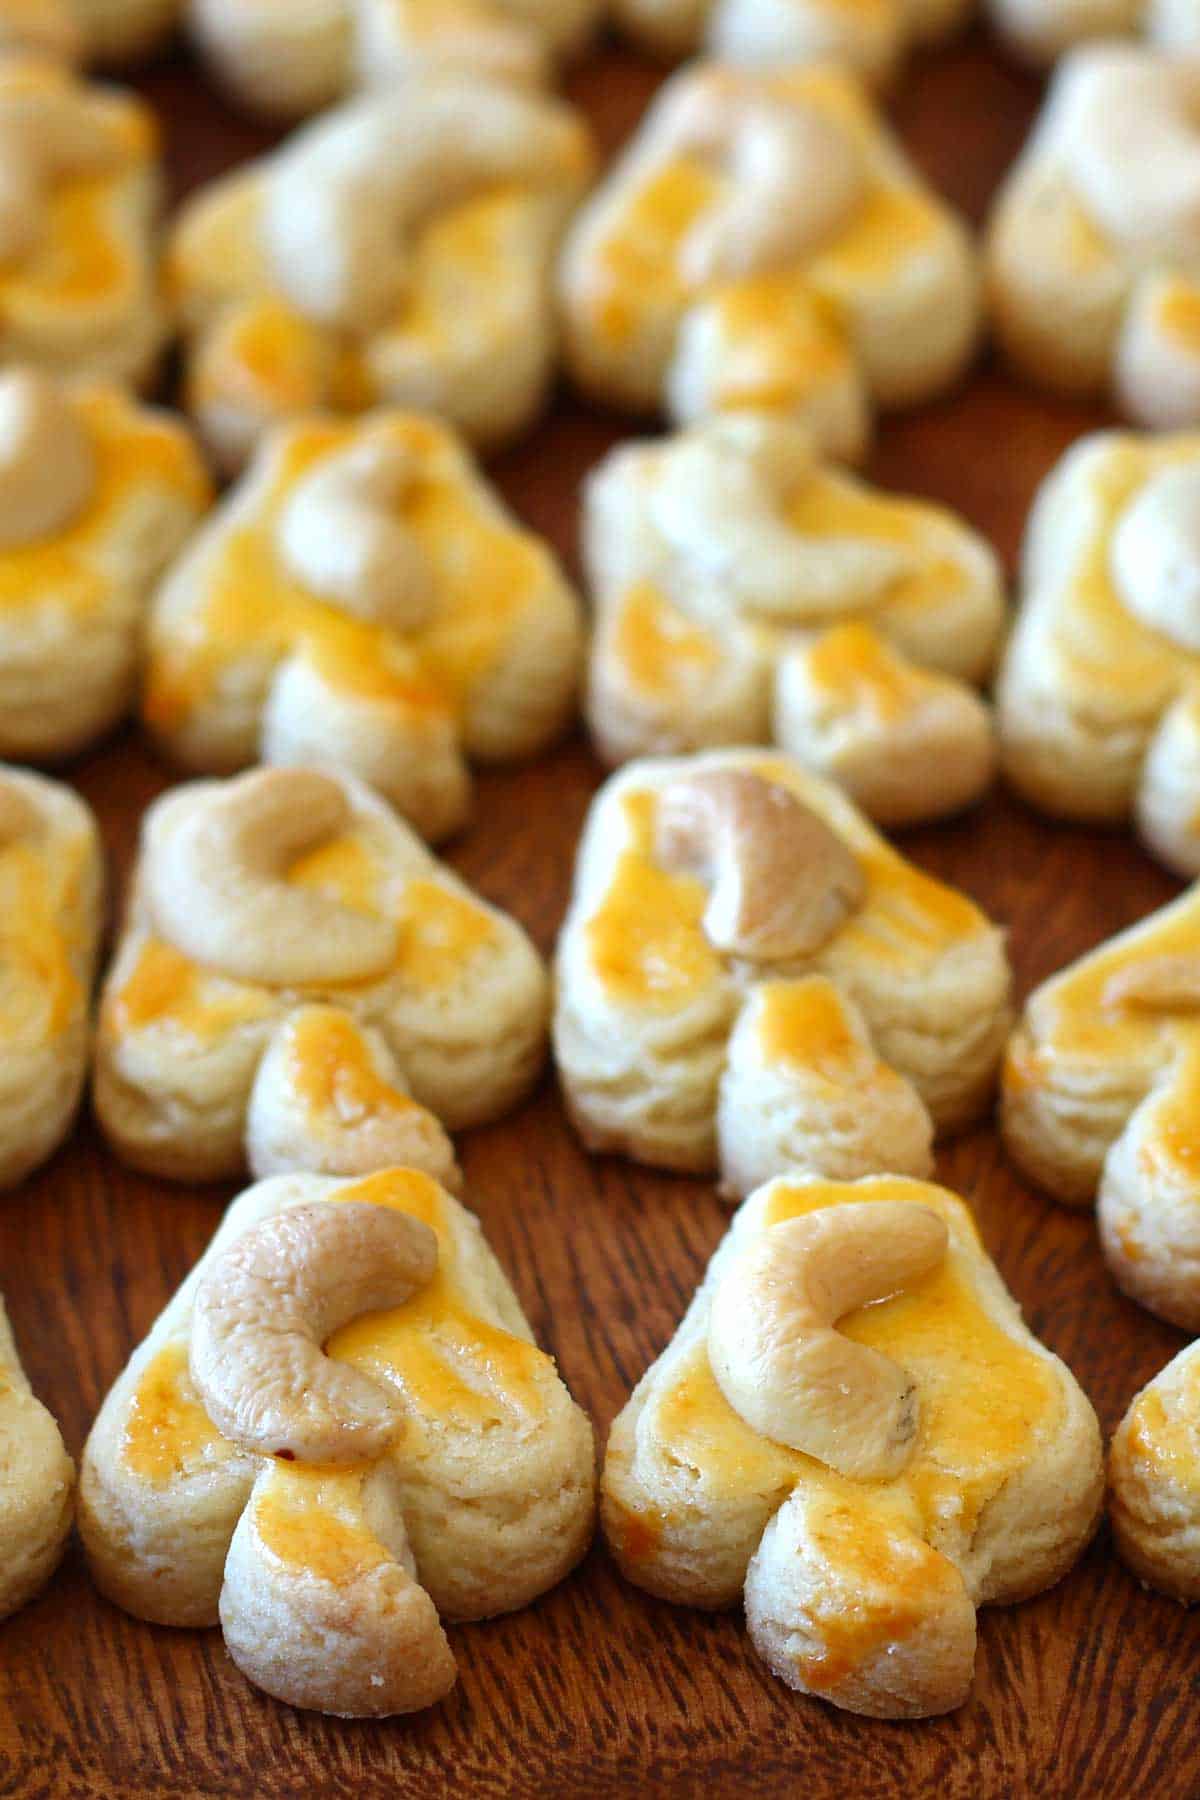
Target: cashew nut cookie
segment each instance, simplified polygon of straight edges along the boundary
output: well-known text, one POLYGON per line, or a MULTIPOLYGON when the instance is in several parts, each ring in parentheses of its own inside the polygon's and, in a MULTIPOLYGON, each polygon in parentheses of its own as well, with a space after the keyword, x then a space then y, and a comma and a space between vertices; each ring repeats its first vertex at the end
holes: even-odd
POLYGON ((853 1712, 887 1719, 947 1712, 967 1700, 973 1678, 977 1607, 1028 1599, 1066 1575, 1096 1526, 1103 1495, 1102 1442, 1094 1412, 1070 1372, 1025 1326, 959 1197, 928 1183, 892 1176, 844 1184, 799 1176, 777 1179, 756 1191, 738 1212, 672 1342, 640 1382, 613 1426, 601 1480, 601 1525, 627 1578, 663 1599, 709 1609, 744 1603, 752 1644, 788 1686, 853 1712))
POLYGON ((933 1134, 965 1125, 989 1103, 1010 1017, 1010 973, 1001 933, 966 898, 910 866, 873 830, 844 795, 780 753, 728 751, 629 764, 595 800, 581 843, 573 898, 559 946, 555 1047, 567 1105, 588 1147, 683 1171, 720 1174, 726 1193, 740 1196, 781 1170, 801 1167, 836 1180, 883 1172, 928 1175, 933 1134))
POLYGON ((356 89, 378 86, 434 68, 457 67, 532 85, 548 83, 557 64, 583 49, 601 10, 600 0, 316 0, 302 7, 281 7, 277 0, 187 0, 192 37, 231 95, 254 111, 291 119, 329 106, 356 89))
POLYGON ((267 427, 320 407, 354 413, 384 402, 444 416, 476 442, 490 445, 520 433, 540 411, 558 347, 549 272, 561 230, 591 176, 592 151, 584 120, 564 104, 484 73, 434 69, 345 104, 292 135, 279 150, 203 188, 180 210, 168 256, 169 280, 188 342, 188 404, 223 467, 239 468, 267 427))
POLYGON ((69 788, 45 778, 0 765, 0 1188, 13 1187, 45 1161, 63 1141, 76 1111, 86 1075, 90 1048, 90 1001, 103 921, 103 863, 98 831, 89 809, 69 788))
POLYGON ((843 786, 873 819, 896 826, 945 815, 977 799, 992 779, 996 757, 990 712, 970 685, 990 675, 1005 624, 1003 578, 991 548, 953 516, 930 504, 887 497, 820 463, 802 426, 746 413, 713 419, 675 438, 622 447, 601 464, 586 488, 583 556, 598 617, 591 650, 588 713, 595 742, 606 760, 773 739, 807 766, 843 786))
POLYGON ((1158 1316, 1193 1331, 1200 1331, 1200 1185, 1195 1156, 1195 1118, 1200 1099, 1200 885, 1051 978, 1031 996, 1008 1048, 1003 1081, 1003 1132, 1011 1155, 1030 1177, 1063 1204, 1087 1207, 1098 1194, 1099 1225, 1106 1262, 1122 1289, 1158 1316))
POLYGON ((974 9, 973 0, 857 0, 848 6, 844 0, 614 0, 613 15, 620 28, 639 46, 658 56, 676 59, 702 51, 733 64, 762 68, 828 59, 843 65, 874 84, 892 80, 911 47, 943 40, 963 25, 974 9))
POLYGON ((1109 1456, 1110 1521, 1117 1553, 1142 1582, 1185 1603, 1200 1602, 1200 1343, 1183 1349, 1134 1399, 1114 1435, 1109 1456))
POLYGON ((912 403, 942 390, 963 371, 975 348, 979 313, 976 259, 966 228, 918 177, 852 77, 830 66, 798 67, 773 76, 708 64, 687 68, 666 84, 628 149, 571 225, 559 276, 568 361, 578 383, 601 400, 690 422, 716 412, 759 410, 807 423, 821 452, 852 460, 864 451, 874 410, 912 403))
POLYGON ((996 691, 1004 771, 1027 798, 1055 816, 1117 822, 1133 819, 1151 850, 1181 875, 1200 874, 1200 434, 1147 437, 1105 432, 1077 443, 1047 479, 1033 508, 1024 555, 1023 598, 996 691))
POLYGON ((474 1217, 424 1173, 393 1168, 356 1182, 306 1175, 280 1176, 249 1189, 233 1204, 208 1251, 155 1324, 108 1395, 83 1453, 79 1523, 94 1576, 105 1595, 136 1616, 179 1628, 221 1625, 229 1654, 252 1683, 292 1705, 353 1717, 416 1711, 441 1699, 455 1682, 455 1660, 441 1622, 479 1620, 529 1605, 572 1570, 592 1536, 595 1481, 593 1431, 534 1336, 474 1217))
POLYGON ((996 201, 988 236, 988 273, 995 327, 1013 363, 1035 382, 1076 393, 1108 393, 1131 420, 1160 431, 1200 424, 1200 56, 1170 55, 1134 45, 1107 43, 1075 51, 1062 61, 1038 126, 996 201))
POLYGON ((139 684, 145 619, 155 584, 211 502, 211 483, 187 428, 164 412, 148 409, 109 383, 67 383, 27 366, 0 373, 0 756, 40 759, 72 754, 103 734, 127 713, 139 684))
POLYGON ((469 762, 508 762, 532 755, 561 733, 573 714, 584 647, 580 604, 548 546, 513 519, 452 432, 430 418, 382 413, 354 422, 312 417, 272 432, 248 471, 175 565, 160 589, 150 619, 143 712, 147 725, 168 753, 191 769, 222 774, 254 762, 319 764, 347 770, 377 787, 427 839, 439 840, 465 823, 473 799, 469 762))
POLYGON ((1077 45, 1091 40, 1117 36, 1139 36, 1161 49, 1176 51, 1200 51, 1200 15, 1193 0, 987 0, 993 26, 1020 54, 1037 63, 1048 63, 1077 45))
POLYGON ((94 1099, 102 1126, 120 1155, 139 1168, 179 1180, 233 1177, 248 1164, 257 1176, 298 1170, 350 1176, 401 1163, 424 1169, 447 1186, 458 1182, 447 1132, 497 1119, 526 1095, 543 1064, 549 1011, 547 972, 517 922, 479 898, 427 850, 378 795, 350 779, 299 768, 176 787, 148 810, 124 931, 102 996, 94 1099))
POLYGON ((0 1296, 0 1618, 6 1618, 33 1598, 46 1584, 62 1556, 72 1526, 75 1471, 55 1420, 34 1395, 23 1369, 4 1306, 0 1296))
POLYGON ((151 378, 168 331, 160 292, 155 237, 160 191, 157 126, 149 109, 128 92, 81 82, 63 62, 31 56, 0 56, 0 363, 29 363, 59 374, 79 374, 143 385, 151 378))

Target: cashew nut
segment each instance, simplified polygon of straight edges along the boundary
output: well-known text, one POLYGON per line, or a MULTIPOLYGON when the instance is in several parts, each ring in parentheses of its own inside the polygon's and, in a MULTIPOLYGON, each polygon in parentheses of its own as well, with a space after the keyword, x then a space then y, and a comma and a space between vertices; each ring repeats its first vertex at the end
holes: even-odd
POLYGON ((246 1450, 308 1463, 339 1464, 381 1456, 399 1427, 398 1401, 373 1378, 324 1356, 322 1343, 360 1314, 401 1305, 433 1278, 437 1262, 437 1237, 422 1221, 387 1208, 351 1202, 304 1205, 285 1210, 245 1232, 218 1260, 196 1292, 190 1370, 213 1424, 228 1439, 246 1450))
POLYGON ((680 249, 680 268, 686 282, 701 286, 794 266, 831 237, 861 200, 865 179, 861 156, 847 134, 815 107, 754 90, 701 85, 685 90, 664 122, 661 145, 670 158, 690 155, 722 161, 728 170, 730 193, 694 225, 680 249))
POLYGON ((910 1376, 890 1359, 837 1333, 836 1322, 856 1309, 899 1292, 940 1266, 948 1247, 948 1229, 935 1212, 910 1202, 885 1202, 829 1208, 771 1227, 743 1252, 718 1287, 712 1305, 707 1344, 713 1371, 725 1397, 753 1430, 823 1462, 844 1475, 866 1479, 892 1478, 904 1468, 914 1449, 919 1423, 919 1398, 910 1376))
POLYGON ((1191 1012, 1200 1007, 1200 956, 1187 953, 1157 955, 1129 965, 1115 972, 1105 984, 1101 1003, 1108 1008, 1132 1006, 1148 1010, 1191 1012))
POLYGON ((712 881, 712 891, 704 917, 704 930, 715 949, 753 960, 775 960, 814 954, 836 933, 865 897, 866 883, 858 861, 831 829, 787 789, 747 770, 729 768, 683 776, 664 787, 658 797, 656 855, 663 865, 712 881))
MULTIPOLYGON (((101 172, 112 164, 116 153, 112 134, 92 110, 85 96, 65 85, 61 87, 15 84, 0 95, 0 262, 12 262, 28 254, 38 240, 45 217, 46 190, 53 180, 101 172)), ((42 66, 31 58, 29 68, 38 72, 42 66)))
POLYGON ((344 789, 334 778, 308 769, 257 770, 214 791, 157 845, 145 861, 146 896, 154 922, 165 937, 193 960, 239 979, 283 987, 360 982, 378 977, 394 962, 398 943, 396 926, 384 918, 355 910, 326 894, 289 884, 282 874, 293 859, 346 830, 353 816, 344 789))
POLYGON ((435 598, 432 571, 415 537, 394 513, 419 477, 419 465, 408 449, 398 442, 373 438, 327 459, 296 486, 283 512, 278 528, 280 555, 295 580, 356 616, 399 630, 418 628, 429 617, 435 598))
MULTIPOLYGON (((95 492, 96 468, 93 445, 80 416, 53 381, 33 369, 19 369, 0 376, 0 552, 10 551, 62 530, 81 514, 95 492)), ((5 152, 0 134, 0 159, 5 152)))
POLYGON ((656 525, 689 571, 720 589, 734 588, 756 612, 791 623, 813 617, 825 623, 842 612, 856 613, 877 599, 915 564, 912 552, 902 545, 861 538, 824 538, 814 541, 789 525, 786 504, 817 471, 810 435, 795 424, 749 415, 729 415, 692 430, 664 456, 652 501, 656 525))
POLYGON ((1200 66, 1139 49, 1108 45, 1076 56, 1060 102, 1062 140, 1070 175, 1090 214, 1109 235, 1133 250, 1174 252, 1178 243, 1193 240, 1200 227, 1200 133, 1195 122, 1200 91, 1200 66))
POLYGON ((1190 462, 1167 467, 1147 482, 1122 516, 1113 537, 1111 554, 1112 572, 1123 600, 1134 614, 1187 650, 1200 651, 1200 467, 1190 462))
POLYGON ((516 182, 540 183, 573 149, 574 127, 563 117, 532 106, 521 90, 448 73, 429 79, 399 103, 395 98, 368 97, 301 132, 277 162, 268 186, 263 229, 275 276, 284 293, 306 316, 332 327, 361 331, 376 329, 393 316, 407 288, 409 246, 425 221, 479 192, 516 182))

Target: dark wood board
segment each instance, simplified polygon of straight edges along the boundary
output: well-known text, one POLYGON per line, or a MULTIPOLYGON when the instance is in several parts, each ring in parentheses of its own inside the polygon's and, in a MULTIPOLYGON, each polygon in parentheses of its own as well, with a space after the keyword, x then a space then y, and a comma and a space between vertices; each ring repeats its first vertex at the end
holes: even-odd
MULTIPOLYGON (((975 1696, 956 1716, 918 1725, 871 1724, 790 1694, 756 1662, 738 1616, 707 1617, 659 1604, 623 1584, 601 1550, 541 1605, 516 1617, 453 1632, 461 1683, 432 1714, 380 1725, 350 1725, 292 1712, 250 1689, 225 1657, 219 1634, 172 1633, 129 1620, 95 1596, 76 1551, 45 1595, 0 1631, 0 1796, 441 1796, 808 1796, 1073 1797, 1152 1795, 1181 1800, 1200 1795, 1200 1620, 1135 1586, 1100 1539, 1075 1574, 1040 1601, 983 1615, 975 1696)), ((464 1142, 469 1192, 538 1332, 603 1435, 634 1380, 667 1340, 729 1218, 708 1185, 587 1158, 569 1134, 551 1079, 519 1115, 464 1142)), ((107 1385, 207 1241, 228 1192, 174 1189, 122 1171, 85 1121, 53 1164, 0 1207, 0 1276, 31 1375, 77 1453, 107 1385)), ((972 1199, 989 1246, 1035 1330, 1075 1368, 1110 1431, 1133 1393, 1181 1343, 1113 1290, 1088 1216, 1058 1209, 1015 1178, 991 1129, 981 1129, 943 1151, 940 1177, 972 1199)), ((1126 837, 1054 828, 1000 794, 968 819, 906 838, 919 863, 966 888, 1008 927, 1021 990, 1170 896, 1174 885, 1126 837)), ((1031 491, 1065 445, 1102 416, 1028 395, 986 366, 952 399, 884 427, 870 473, 894 487, 950 502, 993 538, 1012 567, 1031 491)), ((578 829, 601 772, 580 741, 528 768, 483 779, 476 825, 451 849, 452 861, 551 947, 565 903, 578 829)), ((895 118, 926 172, 977 220, 1037 106, 1037 85, 974 40, 915 67, 894 105, 895 118)), ((516 507, 572 558, 579 478, 627 426, 563 400, 533 439, 498 462, 498 478, 516 507)), ((181 60, 150 72, 143 85, 162 110, 177 193, 263 144, 181 60)), ((170 779, 129 732, 69 771, 101 816, 118 880, 127 869, 142 806, 170 779)), ((647 66, 612 50, 598 53, 570 84, 611 148, 631 129, 657 78, 647 66)))

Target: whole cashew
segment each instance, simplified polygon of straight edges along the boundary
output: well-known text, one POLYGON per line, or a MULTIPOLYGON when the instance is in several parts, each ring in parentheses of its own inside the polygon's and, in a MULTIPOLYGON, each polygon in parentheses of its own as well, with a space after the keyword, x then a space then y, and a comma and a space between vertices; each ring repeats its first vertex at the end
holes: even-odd
POLYGON ((407 288, 409 243, 426 220, 479 192, 520 181, 537 182, 566 155, 570 122, 533 111, 522 91, 498 86, 484 90, 475 81, 449 73, 423 83, 419 104, 398 105, 394 99, 366 98, 299 134, 277 163, 268 185, 264 221, 265 242, 280 287, 301 312, 326 325, 360 331, 376 329, 393 314, 407 288))
POLYGON ((1194 237, 1200 226, 1200 61, 1157 57, 1142 50, 1108 45, 1076 56, 1060 105, 1061 133, 1070 176, 1092 216, 1112 237, 1133 250, 1152 254, 1194 237))
POLYGON ((379 977, 395 959, 398 940, 395 925, 379 916, 356 911, 321 893, 288 884, 282 873, 294 858, 345 830, 352 813, 342 786, 333 778, 314 771, 281 768, 253 772, 230 784, 195 809, 145 860, 147 902, 158 929, 186 956, 238 979, 277 986, 352 983, 379 977))
POLYGON ((1194 1012, 1200 1005, 1200 956, 1184 953, 1159 955, 1129 965, 1117 971, 1106 983, 1102 995, 1102 1004, 1108 1008, 1133 1007, 1156 1011, 1194 1012))
POLYGON ((837 1333, 837 1320, 867 1304, 899 1292, 940 1266, 949 1243, 946 1225, 932 1210, 908 1202, 853 1204, 824 1210, 771 1227, 744 1251, 719 1286, 713 1300, 708 1339, 710 1362, 725 1398, 755 1431, 822 1461, 844 1475, 868 1479, 894 1478, 910 1460, 919 1427, 918 1398, 912 1379, 890 1359, 837 1333))
MULTIPOLYGON (((0 376, 0 554, 61 531, 81 513, 93 496, 96 483, 96 465, 93 444, 79 415, 53 381, 33 369, 17 369, 0 376)), ((0 160, 5 153, 0 133, 0 160)))
POLYGON ((317 1203, 289 1208, 250 1229, 219 1258, 196 1292, 190 1370, 212 1421, 225 1437, 247 1450, 309 1463, 336 1464, 367 1460, 381 1455, 399 1428, 398 1402, 374 1379, 326 1357, 320 1347, 330 1335, 363 1313, 399 1306, 432 1280, 437 1264, 437 1237, 421 1220, 386 1208, 351 1202, 344 1204, 317 1203))
POLYGON ((860 201, 865 180, 861 157, 848 136, 816 108, 755 93, 696 87, 687 92, 666 121, 661 143, 664 154, 672 158, 690 155, 721 160, 728 168, 731 192, 693 227, 680 251, 680 271, 689 283, 700 286, 794 266, 829 239, 860 201))
POLYGON ((856 858, 826 824, 787 789, 747 770, 717 769, 681 777, 662 789, 658 798, 656 855, 663 865, 712 880, 712 893, 703 919, 706 935, 717 950, 754 960, 775 960, 814 954, 829 940, 864 899, 866 882, 856 858))
POLYGON ((785 509, 788 500, 815 474, 817 466, 808 432, 787 422, 732 414, 693 430, 664 458, 652 501, 655 523, 675 552, 702 578, 744 595, 756 612, 794 624, 807 616, 826 622, 841 612, 858 613, 913 566, 913 556, 900 545, 856 539, 848 545, 833 538, 814 541, 791 527, 785 509))
POLYGON ((356 616, 399 630, 416 628, 427 620, 435 599, 432 572, 416 540, 394 513, 418 477, 419 465, 403 444, 376 439, 359 443, 325 460, 295 487, 279 522, 279 548, 284 564, 295 580, 356 616))
MULTIPOLYGON (((12 262, 27 254, 37 242, 45 216, 46 189, 53 180, 101 172, 114 162, 116 153, 112 135, 93 113, 85 96, 65 86, 60 89, 16 86, 0 96, 0 261, 12 262)), ((41 67, 31 59, 31 68, 41 67)))

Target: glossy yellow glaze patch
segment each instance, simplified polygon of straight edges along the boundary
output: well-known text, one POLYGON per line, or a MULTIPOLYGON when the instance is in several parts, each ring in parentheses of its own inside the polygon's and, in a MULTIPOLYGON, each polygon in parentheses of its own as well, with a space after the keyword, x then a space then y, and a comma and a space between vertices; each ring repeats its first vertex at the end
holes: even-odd
POLYGON ((480 904, 435 880, 410 879, 404 886, 397 917, 400 933, 396 968, 405 981, 416 987, 433 989, 451 985, 462 973, 466 965, 478 955, 497 946, 500 938, 498 923, 480 904))
POLYGON ((334 1200, 387 1205, 422 1219, 438 1235, 439 1259, 435 1280, 403 1306, 357 1319, 330 1339, 327 1353, 401 1389, 407 1403, 404 1427, 396 1446, 398 1454, 419 1449, 427 1433, 446 1421, 476 1433, 521 1419, 537 1419, 545 1412, 545 1388, 553 1376, 553 1362, 535 1345, 480 1317, 466 1299, 456 1276, 453 1232, 442 1192, 429 1177, 408 1170, 385 1172, 337 1191, 334 1200))
POLYGON ((102 1018, 102 1030, 117 1037, 161 1025, 206 1043, 238 1026, 271 1016, 277 1004, 273 995, 264 988, 238 983, 200 969, 177 950, 161 940, 149 936, 143 943, 126 980, 106 996, 102 1018))
POLYGON ((317 891, 354 910, 369 914, 379 912, 381 868, 361 838, 347 835, 325 842, 297 859, 288 869, 287 878, 289 884, 317 891))
POLYGON ((1166 284, 1161 292, 1155 311, 1155 320, 1159 328, 1174 344, 1188 353, 1200 357, 1200 287, 1178 278, 1166 284))
POLYGON ((406 493, 402 516, 436 575, 437 599, 431 618, 421 629, 403 635, 345 613, 291 579, 280 561, 276 539, 279 517, 296 484, 326 456, 354 441, 354 427, 312 426, 293 432, 277 474, 254 522, 231 531, 222 544, 203 604, 152 646, 144 714, 160 729, 177 728, 204 704, 227 668, 251 660, 269 669, 292 654, 306 660, 333 691, 389 709, 415 728, 457 716, 507 651, 517 626, 547 574, 547 555, 532 539, 472 501, 455 472, 440 465, 446 437, 418 419, 397 428, 406 445, 428 461, 427 473, 406 493))
POLYGON ((159 1486, 236 1456, 236 1448, 217 1432, 199 1399, 191 1379, 186 1345, 173 1342, 151 1359, 143 1371, 127 1413, 120 1452, 127 1467, 147 1482, 159 1486))
POLYGON ((856 622, 831 629, 813 642, 806 659, 809 676, 830 703, 846 712, 869 712, 879 723, 895 725, 908 716, 930 686, 872 627, 856 622))
POLYGON ((1200 1364, 1193 1356, 1179 1372, 1172 1373, 1169 1387, 1159 1379, 1142 1392, 1132 1408, 1126 1441, 1129 1454, 1148 1470, 1156 1482, 1165 1482, 1190 1494, 1200 1493, 1200 1364))
POLYGON ((699 682, 714 674, 721 665, 723 652, 720 639, 692 621, 647 581, 632 587, 621 602, 614 625, 613 651, 627 677, 646 692, 657 697, 691 693, 699 682))
POLYGON ((802 405, 818 390, 855 379, 855 362, 848 339, 835 309, 815 295, 805 275, 785 272, 733 283, 720 288, 711 298, 722 347, 714 404, 722 411, 748 407, 785 412, 802 405))
POLYGON ((852 1026, 843 997, 834 983, 818 976, 800 981, 779 980, 761 984, 754 993, 757 1055, 764 1065, 786 1063, 837 1079, 844 1079, 848 1071, 862 1061, 865 1048, 852 1026))
POLYGON ((32 843, 18 839, 0 847, 0 1038, 49 1041, 59 1038, 78 1015, 84 998, 72 961, 72 949, 64 927, 60 889, 47 866, 45 853, 32 843))
POLYGON ((78 516, 52 538, 0 554, 0 609, 11 610, 52 602, 84 615, 103 605, 115 592, 106 562, 109 537, 134 494, 158 493, 201 514, 211 498, 211 485, 198 454, 184 430, 139 413, 116 393, 105 390, 82 393, 76 403, 93 444, 97 478, 90 498, 78 516))
POLYGON ((827 245, 809 264, 809 277, 817 291, 843 295, 861 284, 881 285, 893 279, 900 266, 925 253, 946 227, 940 204, 913 187, 876 187, 831 244, 827 245))
POLYGON ((220 338, 220 355, 204 358, 196 368, 194 397, 198 400, 239 400, 252 405, 264 405, 280 416, 315 409, 330 400, 337 357, 328 333, 307 321, 282 301, 270 299, 240 307, 231 317, 220 338))
POLYGON ((1193 1182, 1200 1178, 1200 1030, 1194 1029, 1154 1108, 1154 1125, 1149 1139, 1142 1144, 1139 1156, 1142 1173, 1152 1178, 1165 1166, 1176 1179, 1193 1182))
POLYGON ((395 1560, 366 1526, 363 1509, 363 1472, 359 1470, 331 1470, 276 1464, 259 1480, 251 1504, 252 1525, 263 1547, 281 1562, 336 1587, 346 1587, 395 1560))
POLYGON ((292 1087, 311 1118, 343 1125, 346 1121, 406 1115, 418 1110, 416 1103, 379 1075, 362 1034, 351 1019, 337 1008, 310 1008, 296 1021, 288 1038, 287 1067, 292 1087))
POLYGON ((667 1009, 687 1001, 719 978, 723 965, 703 932, 702 921, 709 897, 704 884, 694 878, 667 873, 652 858, 655 800, 651 794, 630 795, 624 803, 633 827, 633 843, 620 855, 609 890, 585 927, 591 963, 601 983, 624 1004, 667 1009))
POLYGON ((657 169, 631 198, 601 246, 589 296, 589 310, 599 335, 614 343, 625 342, 638 332, 644 316, 684 299, 688 290, 677 272, 680 251, 690 231, 708 209, 721 200, 725 187, 719 174, 698 160, 680 157, 657 169))

